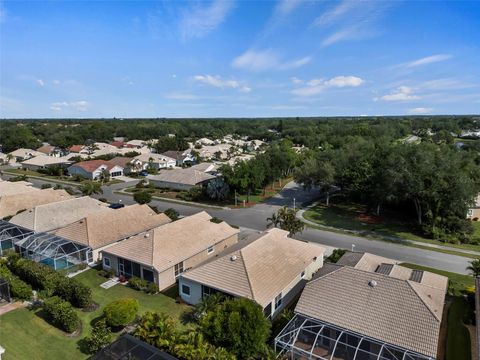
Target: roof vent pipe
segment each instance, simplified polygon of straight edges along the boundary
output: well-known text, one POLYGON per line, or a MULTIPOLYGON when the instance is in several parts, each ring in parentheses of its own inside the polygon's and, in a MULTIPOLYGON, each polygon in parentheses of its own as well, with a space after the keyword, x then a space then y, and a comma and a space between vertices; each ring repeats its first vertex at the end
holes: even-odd
POLYGON ((375 287, 377 286, 377 282, 374 280, 370 280, 372 281, 368 281, 370 282, 368 283, 370 287, 375 287))
POLYGON ((237 256, 236 255, 232 255, 230 259, 232 260, 230 261, 236 261, 237 260, 237 256))

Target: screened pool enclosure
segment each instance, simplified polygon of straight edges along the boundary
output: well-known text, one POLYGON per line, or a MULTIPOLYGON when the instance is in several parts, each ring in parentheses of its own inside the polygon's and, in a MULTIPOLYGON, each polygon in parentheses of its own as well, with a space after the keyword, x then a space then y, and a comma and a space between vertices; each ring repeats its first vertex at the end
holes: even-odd
POLYGON ((0 220, 0 254, 1 256, 5 250, 13 249, 16 242, 25 238, 33 233, 33 231, 10 223, 4 220, 0 220))
POLYGON ((315 319, 308 318, 297 314, 275 339, 275 349, 279 354, 284 356, 289 359, 322 360, 436 360, 432 357, 427 356, 358 334, 315 319))
POLYGON ((80 263, 87 263, 91 258, 91 249, 88 247, 49 233, 35 233, 15 243, 16 250, 24 257, 43 264, 50 266, 56 270, 66 269, 80 263))

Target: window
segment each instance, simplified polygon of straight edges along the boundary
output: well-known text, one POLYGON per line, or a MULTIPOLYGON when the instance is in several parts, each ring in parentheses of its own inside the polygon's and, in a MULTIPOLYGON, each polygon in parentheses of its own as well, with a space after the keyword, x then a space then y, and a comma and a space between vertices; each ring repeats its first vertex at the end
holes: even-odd
POLYGON ((109 268, 110 268, 111 264, 110 259, 108 257, 104 257, 103 260, 104 267, 109 268))
POLYGON ((207 254, 212 254, 214 251, 214 246, 209 246, 207 249, 207 254))
POLYGON ((281 293, 275 297, 275 310, 277 309, 281 306, 282 302, 282 295, 281 293))
POLYGON ((190 296, 190 286, 188 286, 184 284, 182 284, 181 290, 183 295, 190 296))
POLYGON ((305 276, 305 271, 302 271, 301 274, 301 275, 302 280, 305 276))
POLYGON ((175 277, 177 277, 182 273, 184 272, 184 266, 183 262, 181 262, 177 264, 174 267, 174 271, 175 277))
POLYGON ((144 268, 142 269, 143 275, 143 279, 148 281, 150 282, 154 282, 154 276, 153 271, 144 268))

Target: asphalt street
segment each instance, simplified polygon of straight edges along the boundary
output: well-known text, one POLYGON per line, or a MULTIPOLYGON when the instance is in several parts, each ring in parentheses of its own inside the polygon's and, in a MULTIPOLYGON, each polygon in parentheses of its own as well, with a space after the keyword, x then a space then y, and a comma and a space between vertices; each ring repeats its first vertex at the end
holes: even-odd
MULTIPOLYGON (((427 266, 458 273, 467 273, 466 268, 469 262, 469 258, 432 251, 420 249, 384 241, 367 239, 362 237, 342 234, 307 227, 301 234, 296 236, 296 238, 330 246, 352 250, 352 244, 355 251, 364 251, 406 262, 427 266)), ((316 190, 304 191, 301 186, 290 182, 281 193, 266 202, 249 208, 233 209, 207 208, 200 206, 193 206, 189 204, 181 204, 157 200, 153 200, 150 205, 155 206, 162 211, 168 208, 173 208, 183 215, 190 215, 205 210, 211 215, 222 219, 231 224, 246 228, 260 231, 266 229, 266 219, 284 205, 293 207, 294 203, 298 207, 304 202, 320 197, 320 193, 316 190)), ((132 182, 103 186, 103 194, 94 196, 98 198, 104 198, 111 202, 116 202, 120 200, 126 205, 135 203, 131 196, 115 193, 120 189, 134 185, 137 181, 132 182)), ((33 179, 28 180, 39 188, 46 181, 33 179)))

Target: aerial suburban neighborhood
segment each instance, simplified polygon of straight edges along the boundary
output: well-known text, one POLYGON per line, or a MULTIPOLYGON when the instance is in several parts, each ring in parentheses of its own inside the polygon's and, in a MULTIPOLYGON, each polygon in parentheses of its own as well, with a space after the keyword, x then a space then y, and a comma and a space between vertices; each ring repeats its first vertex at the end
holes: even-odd
POLYGON ((0 0, 0 360, 480 360, 480 1, 271 0, 89 1, 0 0))

